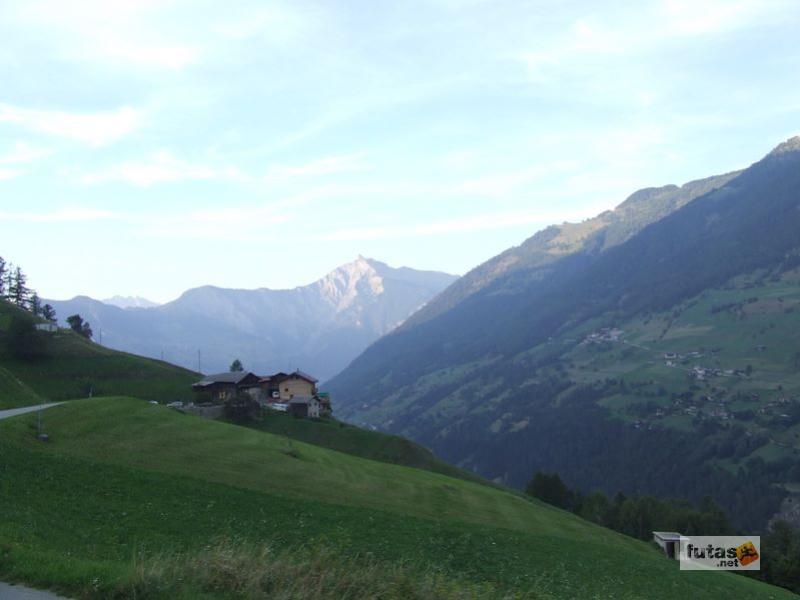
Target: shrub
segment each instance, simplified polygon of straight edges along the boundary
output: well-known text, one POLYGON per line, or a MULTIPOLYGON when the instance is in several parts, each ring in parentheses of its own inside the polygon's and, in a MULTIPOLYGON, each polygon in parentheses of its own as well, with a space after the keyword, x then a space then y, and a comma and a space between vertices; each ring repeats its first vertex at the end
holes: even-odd
POLYGON ((7 348, 9 353, 15 357, 24 360, 30 360, 42 357, 47 355, 47 342, 45 336, 36 330, 35 326, 32 320, 24 317, 14 316, 10 321, 7 332, 7 348))

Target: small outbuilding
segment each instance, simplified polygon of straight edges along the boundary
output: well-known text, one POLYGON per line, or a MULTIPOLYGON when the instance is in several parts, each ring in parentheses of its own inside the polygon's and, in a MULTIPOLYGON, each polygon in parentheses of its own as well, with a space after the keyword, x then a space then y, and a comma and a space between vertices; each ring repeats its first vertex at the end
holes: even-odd
POLYGON ((653 541, 660 547, 661 547, 667 557, 677 560, 679 558, 680 548, 681 534, 674 532, 667 532, 653 531, 653 541))
POLYGON ((294 396, 289 402, 289 413, 293 416, 299 418, 320 418, 320 403, 318 398, 314 396, 294 396))

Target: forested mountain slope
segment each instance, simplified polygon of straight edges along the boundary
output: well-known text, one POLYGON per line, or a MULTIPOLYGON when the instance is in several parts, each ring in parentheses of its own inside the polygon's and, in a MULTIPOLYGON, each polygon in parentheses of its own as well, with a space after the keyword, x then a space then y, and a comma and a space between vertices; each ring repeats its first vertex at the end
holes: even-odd
MULTIPOLYGON (((433 448, 440 457, 519 486, 538 468, 559 469, 574 486, 690 496, 713 495, 732 512, 739 523, 762 526, 797 480, 796 454, 768 450, 780 427, 792 424, 791 410, 780 424, 763 423, 756 432, 724 406, 736 393, 759 395, 754 411, 780 399, 794 407, 796 362, 782 359, 771 379, 783 381, 760 393, 744 391, 764 376, 752 363, 749 374, 698 381, 692 369, 714 366, 685 354, 715 347, 714 336, 735 340, 725 347, 728 362, 744 372, 758 346, 737 320, 687 323, 679 336, 693 333, 692 348, 674 358, 684 370, 667 368, 657 350, 672 354, 668 323, 703 298, 730 289, 735 304, 757 294, 751 288, 773 284, 778 288, 763 291, 791 303, 796 286, 794 270, 800 263, 800 144, 797 137, 779 146, 762 160, 679 206, 619 243, 606 245, 604 235, 574 252, 502 274, 440 314, 418 320, 377 342, 330 384, 344 416, 412 437, 433 448), (730 417, 694 415, 689 424, 634 423, 620 417, 610 400, 635 385, 637 399, 655 395, 671 404, 683 397, 687 410, 710 395, 730 417), (629 353, 612 359, 603 368, 589 360, 582 371, 575 369, 576 357, 592 343, 616 345, 629 353), (636 322, 653 324, 661 319, 647 352, 626 344, 636 322), (732 443, 743 447, 733 462, 722 463, 725 448, 732 443), (648 372, 646 367, 659 359, 667 372, 648 372)), ((778 332, 796 326, 793 311, 747 316, 753 324, 778 332)), ((795 353, 785 341, 781 351, 795 353)))

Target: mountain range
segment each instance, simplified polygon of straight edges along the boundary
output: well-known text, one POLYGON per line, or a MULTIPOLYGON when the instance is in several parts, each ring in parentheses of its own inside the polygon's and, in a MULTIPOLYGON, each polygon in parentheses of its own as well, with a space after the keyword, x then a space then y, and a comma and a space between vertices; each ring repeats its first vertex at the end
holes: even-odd
POLYGON ((413 438, 450 462, 520 488, 536 470, 557 470, 570 486, 583 490, 683 496, 694 499, 713 495, 742 526, 762 527, 800 487, 800 354, 796 346, 800 289, 800 138, 792 138, 746 169, 685 184, 638 190, 615 209, 583 222, 550 227, 469 272, 395 330, 374 344, 329 383, 341 416, 413 438))
POLYGON ((224 371, 238 357, 249 371, 266 372, 301 368, 324 381, 338 372, 371 343, 395 327, 457 278, 453 274, 392 267, 376 260, 359 257, 355 261, 341 266, 312 284, 287 290, 257 289, 229 289, 207 286, 188 290, 175 300, 158 306, 140 298, 115 298, 103 302, 81 295, 66 301, 48 300, 62 321, 76 312, 91 323, 96 339, 106 346, 164 360, 205 372, 224 371))
POLYGON ((139 296, 126 296, 117 295, 100 301, 106 304, 121 308, 151 308, 159 305, 158 303, 139 296))

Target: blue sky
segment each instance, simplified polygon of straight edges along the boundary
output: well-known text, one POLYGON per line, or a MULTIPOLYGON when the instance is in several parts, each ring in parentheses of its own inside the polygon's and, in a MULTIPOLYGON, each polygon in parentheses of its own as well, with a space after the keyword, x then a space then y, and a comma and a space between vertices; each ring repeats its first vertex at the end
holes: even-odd
POLYGON ((312 2, 52 1, 0 2, 0 255, 22 265, 43 297, 138 295, 165 302, 192 286, 287 287, 308 283, 361 253, 393 264, 462 273, 550 223, 586 218, 612 207, 638 188, 685 181, 746 166, 784 139, 800 132, 800 5, 794 0, 669 0, 649 2, 515 2, 467 0, 312 2))

